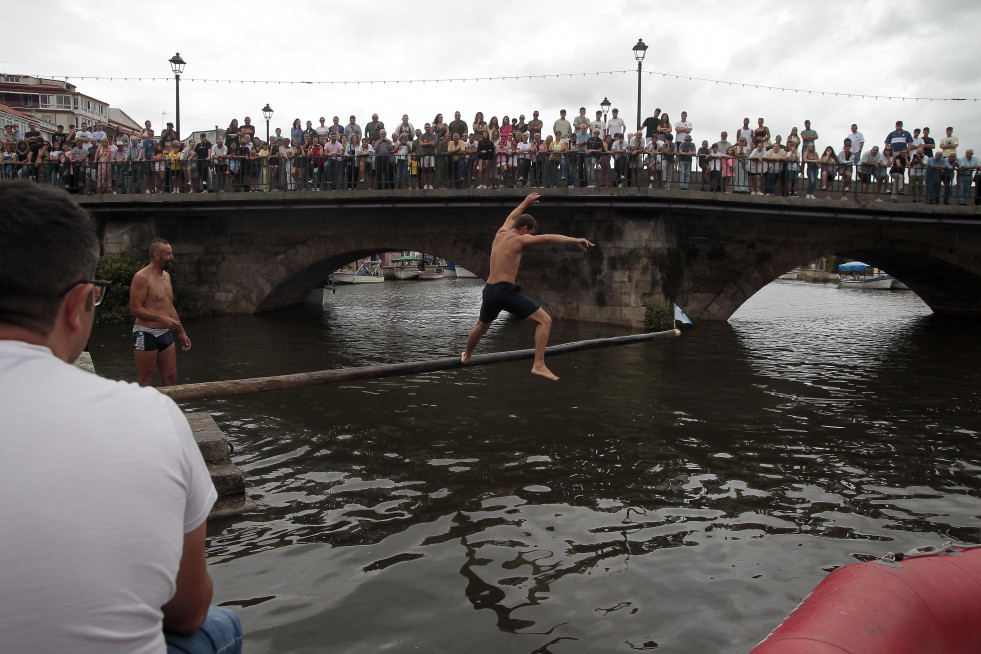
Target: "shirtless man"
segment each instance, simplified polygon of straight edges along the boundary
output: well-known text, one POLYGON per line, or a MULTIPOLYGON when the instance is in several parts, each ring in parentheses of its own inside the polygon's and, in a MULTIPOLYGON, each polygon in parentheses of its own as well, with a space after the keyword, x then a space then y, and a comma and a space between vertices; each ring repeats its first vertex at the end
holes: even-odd
POLYGON ((490 264, 490 274, 483 290, 483 299, 478 322, 468 336, 466 348, 461 357, 461 363, 466 364, 470 361, 473 351, 492 323, 503 309, 522 319, 529 319, 536 323, 534 363, 530 372, 552 380, 559 380, 545 365, 544 357, 552 319, 537 303, 523 295, 515 282, 525 248, 536 245, 556 245, 573 244, 585 251, 594 244, 586 239, 554 234, 536 235, 537 223, 533 217, 523 213, 527 207, 538 202, 541 195, 532 192, 512 211, 496 234, 492 246, 490 264))
POLYGON ((174 260, 172 248, 168 242, 161 239, 154 239, 148 247, 152 262, 135 274, 130 287, 130 310, 135 319, 133 334, 135 362, 140 386, 148 386, 152 384, 157 369, 159 368, 163 387, 176 384, 177 371, 176 352, 171 330, 177 331, 184 352, 191 348, 191 343, 179 319, 173 303, 173 292, 168 271, 174 260))

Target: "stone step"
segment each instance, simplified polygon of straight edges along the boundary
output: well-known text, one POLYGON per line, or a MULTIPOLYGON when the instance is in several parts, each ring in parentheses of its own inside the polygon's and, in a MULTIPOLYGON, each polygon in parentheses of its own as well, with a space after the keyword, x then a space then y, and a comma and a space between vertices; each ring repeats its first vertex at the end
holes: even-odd
POLYGON ((210 465, 230 462, 231 448, 227 438, 221 430, 211 415, 206 412, 195 412, 185 414, 205 462, 210 465))
POLYGON ((209 464, 208 468, 214 485, 220 498, 235 496, 245 496, 245 491, 244 478, 238 467, 231 463, 225 463, 223 464, 209 464))

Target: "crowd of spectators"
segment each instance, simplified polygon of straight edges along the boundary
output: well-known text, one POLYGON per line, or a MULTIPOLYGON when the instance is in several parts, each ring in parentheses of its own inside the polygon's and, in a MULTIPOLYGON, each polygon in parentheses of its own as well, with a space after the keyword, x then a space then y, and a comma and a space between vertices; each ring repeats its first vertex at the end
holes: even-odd
POLYGON ((623 187, 696 189, 722 193, 815 198, 820 194, 844 199, 897 201, 906 194, 908 201, 949 204, 955 191, 958 204, 981 203, 975 178, 981 179, 981 163, 970 148, 962 151, 951 126, 937 145, 926 126, 907 133, 900 120, 880 145, 868 143, 856 124, 837 144, 818 149, 818 134, 806 120, 803 131, 794 126, 786 136, 772 134, 762 117, 753 128, 745 117, 731 142, 726 131, 712 144, 705 138, 696 146, 686 111, 676 123, 658 109, 643 121, 640 131, 629 131, 615 108, 608 119, 598 110, 591 119, 583 106, 570 122, 566 110, 548 127, 535 110, 532 115, 486 119, 481 111, 467 124, 458 110, 448 124, 441 113, 417 129, 406 115, 389 127, 375 113, 363 128, 353 114, 344 125, 336 115, 329 124, 322 116, 318 125, 296 118, 287 135, 279 127, 264 143, 248 116, 241 125, 236 118, 211 141, 201 132, 186 143, 179 141, 171 123, 157 136, 148 120, 141 135, 108 137, 101 124, 66 133, 62 126, 46 141, 32 122, 23 137, 7 125, 0 139, 3 149, 3 176, 53 184, 80 193, 170 193, 224 191, 259 191, 537 187, 623 187))

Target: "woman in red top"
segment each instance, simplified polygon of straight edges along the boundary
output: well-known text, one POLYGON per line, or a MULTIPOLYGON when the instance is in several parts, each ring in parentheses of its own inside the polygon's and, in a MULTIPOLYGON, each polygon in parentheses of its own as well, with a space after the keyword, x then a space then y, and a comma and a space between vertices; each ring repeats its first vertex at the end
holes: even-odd
POLYGON ((326 158, 318 135, 312 138, 312 145, 306 150, 309 172, 307 179, 307 189, 321 190, 323 175, 323 169, 326 158))

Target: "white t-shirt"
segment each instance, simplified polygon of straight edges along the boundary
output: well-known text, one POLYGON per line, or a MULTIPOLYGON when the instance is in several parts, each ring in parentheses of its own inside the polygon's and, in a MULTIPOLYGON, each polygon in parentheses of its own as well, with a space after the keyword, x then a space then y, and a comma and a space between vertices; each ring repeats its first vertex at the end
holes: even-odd
POLYGON ((7 652, 70 652, 74 654, 165 653, 161 608, 175 593, 184 535, 204 523, 217 495, 185 417, 175 403, 154 389, 101 378, 58 360, 48 348, 10 340, 0 340, 0 499, 0 650, 7 652))
POLYGON ((690 131, 693 127, 692 123, 689 121, 678 121, 675 126, 675 130, 676 134, 675 141, 679 143, 684 142, 685 137, 691 133, 690 131), (685 129, 689 130, 688 132, 682 131, 685 129))
POLYGON ((618 133, 626 135, 626 129, 625 122, 621 118, 617 117, 609 118, 608 125, 608 133, 615 136, 618 133))

